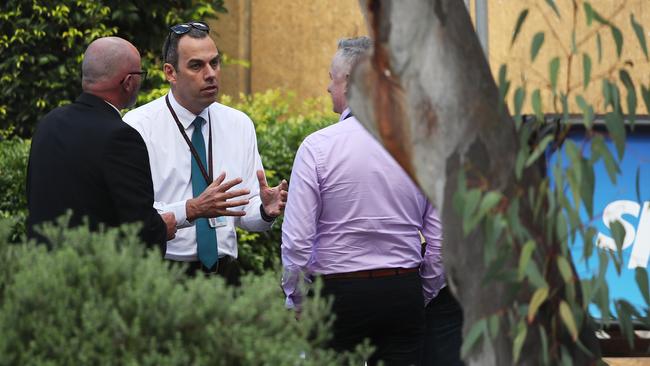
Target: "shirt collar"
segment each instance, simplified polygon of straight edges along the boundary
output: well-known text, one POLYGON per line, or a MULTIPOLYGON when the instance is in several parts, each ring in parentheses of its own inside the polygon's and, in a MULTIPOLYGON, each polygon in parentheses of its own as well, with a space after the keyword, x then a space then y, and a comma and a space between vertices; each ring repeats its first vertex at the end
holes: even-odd
POLYGON ((339 121, 341 121, 349 117, 351 113, 351 109, 348 107, 341 113, 339 121))
POLYGON ((104 101, 114 109, 115 109, 120 116, 122 115, 119 109, 109 102, 105 100, 104 101))
MULTIPOLYGON (((180 122, 184 129, 187 130, 197 116, 179 104, 173 95, 171 89, 168 94, 170 103, 180 122)), ((209 121, 208 114, 209 107, 203 110, 198 116, 202 117, 207 123, 208 119, 209 121)))

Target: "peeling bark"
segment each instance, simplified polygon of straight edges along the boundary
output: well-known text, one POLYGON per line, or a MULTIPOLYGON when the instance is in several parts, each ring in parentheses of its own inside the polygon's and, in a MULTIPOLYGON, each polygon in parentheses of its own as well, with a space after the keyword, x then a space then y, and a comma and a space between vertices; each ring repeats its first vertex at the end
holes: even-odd
MULTIPOLYGON (((515 194, 514 162, 519 148, 514 123, 506 111, 498 112, 499 96, 497 88, 463 2, 458 0, 414 0, 402 1, 360 0, 375 45, 372 55, 354 70, 350 91, 350 105, 355 115, 384 145, 439 209, 442 217, 444 233, 444 261, 451 288, 463 305, 465 317, 464 333, 479 319, 499 312, 510 305, 512 298, 502 283, 483 281, 486 273, 482 243, 484 239, 481 232, 476 231, 465 237, 462 231, 463 223, 452 207, 452 197, 457 188, 459 172, 465 170, 469 184, 502 192, 507 198, 515 194)), ((486 342, 466 359, 468 365, 512 365, 512 333, 502 327, 502 333, 491 342, 486 342)), ((539 341, 531 334, 524 346, 522 364, 535 364, 539 353, 539 341)), ((530 171, 525 186, 537 185, 543 177, 530 171)), ((593 334, 582 332, 588 346, 596 344, 593 334)), ((575 356, 578 364, 587 364, 593 361, 575 356)), ((519 294, 527 303, 530 294, 519 294)))

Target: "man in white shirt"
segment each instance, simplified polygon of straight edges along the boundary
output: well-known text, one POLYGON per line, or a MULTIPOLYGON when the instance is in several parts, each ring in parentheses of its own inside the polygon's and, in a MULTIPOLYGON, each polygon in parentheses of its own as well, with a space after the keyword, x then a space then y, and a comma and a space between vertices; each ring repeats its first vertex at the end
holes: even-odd
POLYGON ((191 22, 173 26, 163 48, 164 72, 172 90, 166 95, 126 114, 124 120, 141 134, 147 146, 154 185, 154 206, 161 212, 174 212, 178 229, 175 239, 168 242, 165 258, 177 261, 190 262, 189 272, 216 272, 225 277, 228 283, 238 283, 239 273, 235 260, 238 254, 235 226, 251 231, 263 231, 269 229, 274 219, 282 213, 286 202, 288 185, 286 180, 272 188, 267 185, 258 151, 254 126, 249 117, 239 111, 215 102, 219 90, 220 68, 220 55, 213 40, 209 36, 209 27, 203 22, 191 22))

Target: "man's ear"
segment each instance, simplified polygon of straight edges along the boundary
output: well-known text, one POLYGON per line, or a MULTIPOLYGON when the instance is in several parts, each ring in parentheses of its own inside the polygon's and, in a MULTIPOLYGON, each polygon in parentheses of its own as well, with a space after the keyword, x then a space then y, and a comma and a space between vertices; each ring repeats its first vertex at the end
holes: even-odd
POLYGON ((349 91, 350 79, 350 74, 348 73, 347 72, 345 76, 345 80, 344 95, 348 96, 347 95, 348 91, 349 91))
POLYGON ((176 80, 176 71, 174 67, 169 63, 165 63, 163 66, 163 70, 167 81, 171 82, 175 82, 176 80))
POLYGON ((132 85, 133 87, 133 76, 132 74, 128 74, 124 79, 125 80, 121 83, 121 87, 128 93, 132 91, 133 90, 132 85))

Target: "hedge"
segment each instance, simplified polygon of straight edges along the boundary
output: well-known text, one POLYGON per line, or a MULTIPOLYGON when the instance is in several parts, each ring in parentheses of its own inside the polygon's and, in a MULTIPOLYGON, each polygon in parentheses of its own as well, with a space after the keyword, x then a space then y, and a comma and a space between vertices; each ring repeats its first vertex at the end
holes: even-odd
POLYGON ((262 276, 246 275, 240 288, 227 287, 220 277, 187 277, 182 266, 161 260, 157 249, 146 250, 137 238, 137 224, 91 233, 84 226, 66 230, 66 219, 62 218, 56 225, 47 225, 43 232, 53 243, 52 250, 28 241, 9 245, 7 225, 0 220, 0 365, 92 365, 191 365, 362 365, 362 354, 367 356, 369 349, 355 354, 338 354, 323 347, 329 336, 329 301, 319 296, 318 285, 313 297, 309 298, 299 321, 284 306, 276 272, 270 272, 262 276))

